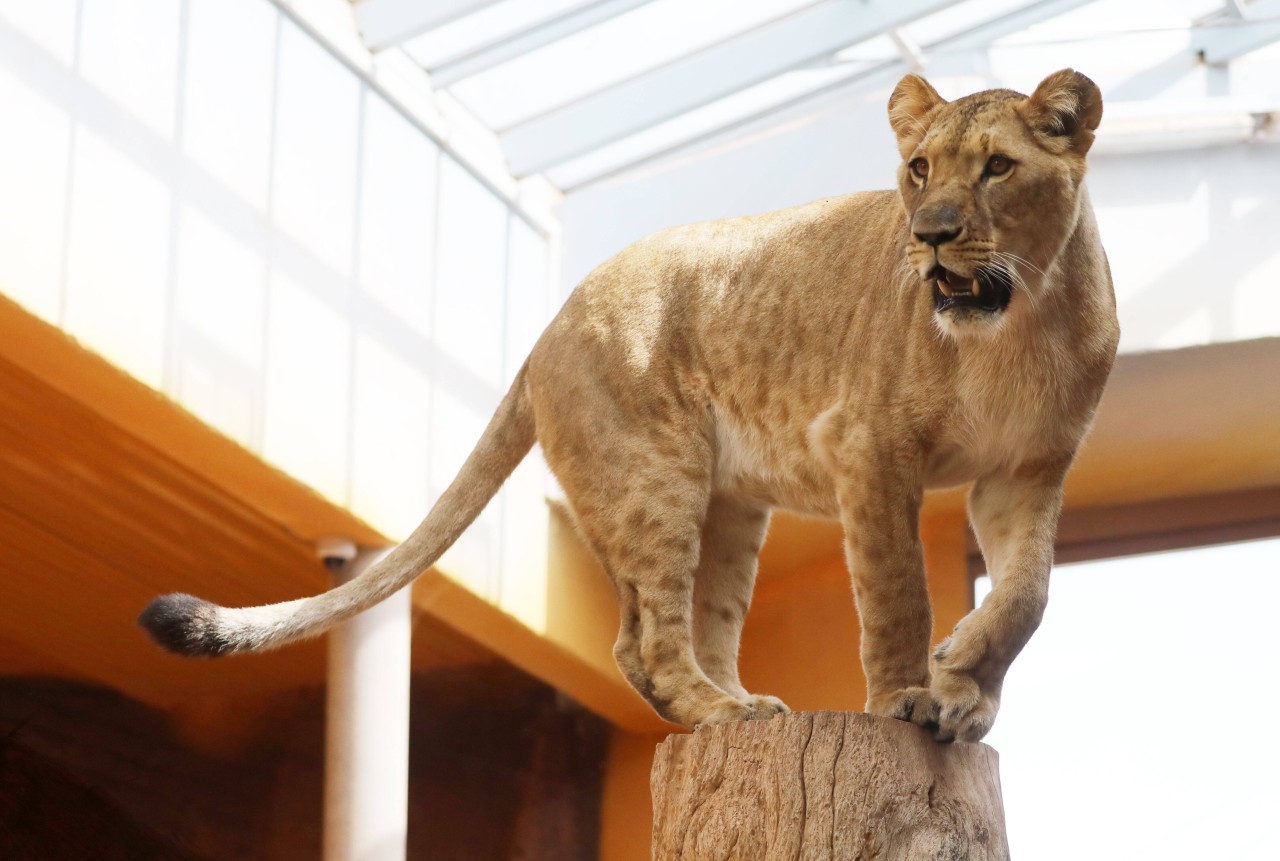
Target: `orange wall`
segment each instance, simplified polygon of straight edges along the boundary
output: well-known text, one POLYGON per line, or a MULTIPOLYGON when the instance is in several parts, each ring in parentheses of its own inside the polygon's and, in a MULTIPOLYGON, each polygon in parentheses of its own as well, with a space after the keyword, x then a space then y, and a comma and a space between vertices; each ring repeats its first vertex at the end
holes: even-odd
POLYGON ((611 740, 607 756, 602 811, 600 861, 647 861, 650 857, 650 842, 652 815, 649 777, 655 747, 664 739, 665 735, 640 735, 617 730, 611 740))

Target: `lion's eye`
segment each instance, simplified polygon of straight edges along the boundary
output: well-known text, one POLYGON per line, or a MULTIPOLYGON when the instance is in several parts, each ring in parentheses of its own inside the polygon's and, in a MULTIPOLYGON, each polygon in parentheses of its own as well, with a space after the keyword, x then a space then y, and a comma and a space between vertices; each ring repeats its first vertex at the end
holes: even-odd
POLYGON ((1014 163, 1011 159, 1003 155, 997 154, 990 157, 987 162, 985 172, 987 176, 1001 176, 1009 172, 1014 163))
POLYGON ((916 158, 909 163, 910 169, 915 176, 921 179, 927 178, 929 170, 929 165, 927 160, 923 158, 916 158))

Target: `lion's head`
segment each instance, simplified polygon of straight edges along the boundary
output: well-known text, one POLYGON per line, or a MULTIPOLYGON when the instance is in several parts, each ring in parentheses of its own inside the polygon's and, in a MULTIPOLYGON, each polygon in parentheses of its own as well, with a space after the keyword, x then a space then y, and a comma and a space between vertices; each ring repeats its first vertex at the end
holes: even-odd
POLYGON ((907 255, 912 269, 932 288, 937 318, 942 327, 956 335, 997 328, 1019 293, 1029 294, 1021 301, 1033 303, 1047 286, 1044 275, 1065 244, 1077 220, 1086 157, 1102 114, 1101 94, 1092 80, 1068 68, 1048 76, 1030 97, 1007 89, 984 91, 948 103, 922 78, 909 74, 897 86, 889 102, 889 116, 904 161, 899 170, 900 191, 911 224, 907 255))

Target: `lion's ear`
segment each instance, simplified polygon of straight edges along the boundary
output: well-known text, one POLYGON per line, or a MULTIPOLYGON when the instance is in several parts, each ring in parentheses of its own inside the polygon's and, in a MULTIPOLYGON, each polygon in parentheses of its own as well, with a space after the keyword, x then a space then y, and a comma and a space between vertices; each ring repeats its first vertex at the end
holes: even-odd
POLYGON ((1094 135, 1102 117, 1102 98, 1098 86, 1086 76, 1071 69, 1064 69, 1046 77, 1022 106, 1024 119, 1037 134, 1041 135, 1047 144, 1064 151, 1070 149, 1081 155, 1085 154, 1093 143, 1094 135))
POLYGON ((928 129, 928 115, 937 107, 947 103, 926 80, 918 75, 908 74, 898 84, 891 96, 888 105, 889 121, 898 139, 900 151, 905 159, 912 151, 928 129))

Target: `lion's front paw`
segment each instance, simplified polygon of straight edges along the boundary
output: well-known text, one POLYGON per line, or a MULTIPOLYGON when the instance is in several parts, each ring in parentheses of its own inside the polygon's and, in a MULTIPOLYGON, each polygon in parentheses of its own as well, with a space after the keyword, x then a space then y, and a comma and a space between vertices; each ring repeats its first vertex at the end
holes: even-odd
POLYGON ((992 727, 999 705, 998 694, 984 693, 977 681, 969 673, 941 668, 935 671, 931 685, 930 694, 937 710, 933 731, 936 740, 941 742, 964 741, 975 742, 983 738, 992 727))
POLYGON ((910 722, 933 731, 937 724, 938 705, 933 699, 930 689, 925 687, 908 687, 877 696, 872 698, 868 705, 868 713, 910 722))

